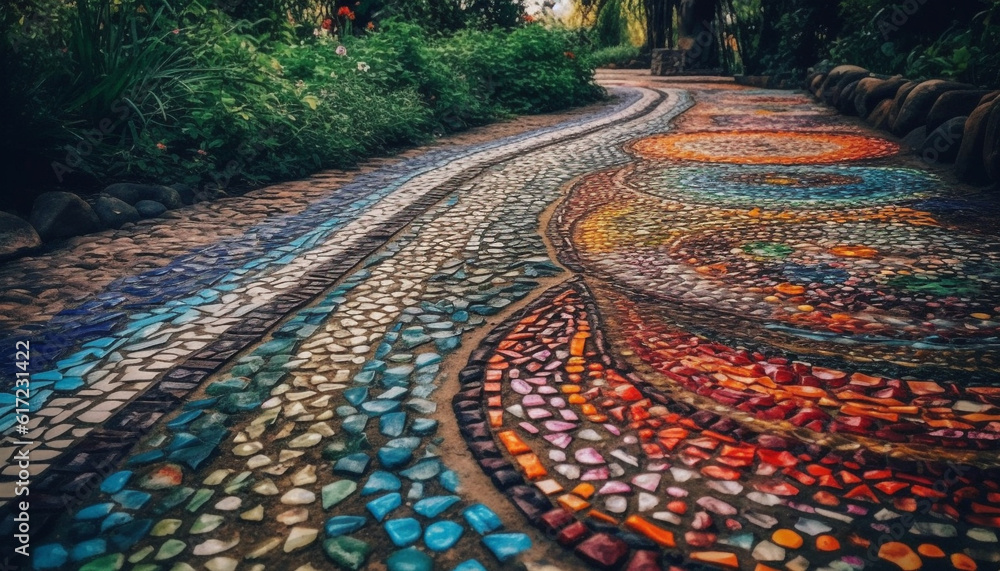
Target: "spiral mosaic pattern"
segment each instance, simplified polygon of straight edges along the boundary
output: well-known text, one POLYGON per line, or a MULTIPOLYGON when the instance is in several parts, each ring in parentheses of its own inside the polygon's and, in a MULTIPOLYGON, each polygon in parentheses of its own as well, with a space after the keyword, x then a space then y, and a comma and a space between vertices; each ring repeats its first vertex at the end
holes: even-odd
POLYGON ((724 200, 708 205, 672 202, 631 190, 627 185, 639 172, 595 177, 578 184, 566 211, 571 224, 562 227, 582 268, 611 282, 662 301, 728 315, 751 315, 765 324, 821 334, 835 342, 852 343, 877 337, 915 347, 949 346, 957 336, 994 346, 1000 325, 994 317, 1000 304, 1000 288, 995 277, 1000 266, 1000 243, 994 238, 942 228, 930 216, 904 208, 759 210, 730 207, 724 200))
POLYGON ((718 131, 704 132, 661 134, 639 140, 631 146, 631 151, 644 158, 658 160, 682 160, 713 163, 793 165, 802 164, 822 164, 887 157, 895 154, 900 150, 898 145, 882 138, 850 134, 797 132, 793 131, 718 131))
POLYGON ((629 178, 630 187, 669 200, 713 206, 722 205, 736 207, 836 209, 858 205, 886 204, 907 199, 921 199, 940 182, 932 174, 912 169, 881 167, 818 166, 768 166, 721 165, 713 168, 694 167, 656 168, 629 178))
MULTIPOLYGON (((928 335, 962 326, 970 334, 974 333, 961 323, 973 314, 989 314, 1000 302, 1000 244, 972 235, 957 235, 939 228, 858 222, 833 225, 818 223, 758 225, 754 224, 732 225, 686 236, 661 252, 672 259, 723 282, 757 294, 759 300, 776 304, 793 302, 796 311, 807 313, 823 306, 834 312, 883 312, 895 315, 898 324, 908 320, 914 331, 930 318, 936 327, 926 328, 928 335)), ((995 331, 991 328, 983 333, 991 337, 995 331)))

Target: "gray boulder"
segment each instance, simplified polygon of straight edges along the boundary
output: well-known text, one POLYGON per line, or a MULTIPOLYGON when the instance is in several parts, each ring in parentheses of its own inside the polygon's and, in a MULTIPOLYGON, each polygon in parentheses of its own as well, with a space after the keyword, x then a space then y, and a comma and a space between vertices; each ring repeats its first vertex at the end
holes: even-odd
POLYGON ((105 193, 135 206, 139 201, 146 200, 158 202, 168 209, 180 208, 184 204, 177 190, 166 186, 125 183, 117 183, 109 186, 104 190, 105 193))
POLYGON ((848 87, 855 84, 862 79, 871 76, 870 72, 866 70, 861 70, 857 71, 852 71, 844 73, 836 84, 828 85, 823 98, 825 102, 835 107, 839 107, 841 98, 848 87))
POLYGON ((957 90, 943 93, 932 106, 927 116, 926 124, 929 131, 933 131, 946 121, 955 117, 963 116, 967 117, 979 104, 982 98, 992 92, 985 90, 957 90))
POLYGON ((808 80, 808 88, 810 92, 815 95, 825 80, 827 75, 823 73, 817 73, 808 80))
POLYGON ((967 119, 964 126, 964 136, 955 163, 955 172, 960 180, 972 184, 985 184, 989 179, 984 162, 984 150, 987 125, 991 112, 997 105, 997 99, 978 105, 967 119))
POLYGON ((44 193, 35 199, 29 219, 29 221, 36 230, 41 238, 46 241, 80 235, 98 231, 102 229, 100 218, 84 200, 75 194, 57 191, 44 193))
POLYGON ((838 84, 848 75, 854 75, 857 80, 869 73, 868 70, 858 66, 850 65, 842 65, 833 68, 826 76, 816 93, 816 97, 828 103, 831 103, 832 93, 838 84))
POLYGON ((140 217, 145 218, 154 218, 162 215, 168 210, 164 205, 158 202, 150 200, 140 200, 134 205, 140 217))
POLYGON ((986 131, 984 135, 983 148, 983 160, 986 173, 993 182, 1000 182, 1000 105, 995 98, 991 103, 991 110, 986 122, 986 131))
POLYGON ((886 129, 889 123, 889 118, 893 104, 893 100, 889 99, 885 99, 878 103, 870 113, 866 116, 866 121, 876 129, 886 129))
POLYGON ((912 149, 920 149, 927 137, 926 127, 922 125, 921 126, 909 132, 906 136, 902 138, 902 144, 912 149))
POLYGON ((882 79, 871 77, 861 79, 854 93, 854 102, 855 110, 860 117, 866 118, 878 104, 885 100, 892 100, 901 86, 908 82, 899 76, 886 79, 882 79))
POLYGON ((930 132, 919 149, 920 156, 926 163, 954 163, 960 149, 964 133, 964 128, 967 117, 961 116, 949 119, 930 132))
POLYGON ((35 229, 26 221, 15 215, 0 211, 0 259, 13 257, 38 247, 42 244, 41 239, 35 229))
POLYGON ((861 80, 861 78, 850 83, 843 88, 835 99, 834 105, 841 114, 850 115, 856 115, 856 110, 854 104, 854 95, 861 80))
POLYGON ((92 208, 106 227, 117 229, 127 223, 134 223, 140 219, 140 215, 136 208, 124 201, 114 197, 106 195, 100 195, 92 202, 92 208))
POLYGON ((888 118, 888 125, 884 128, 888 129, 893 124, 894 124, 903 105, 910 92, 921 83, 914 81, 908 81, 900 86, 896 92, 896 94, 892 100, 892 104, 889 111, 888 118))
POLYGON ((944 93, 951 91, 971 89, 970 85, 940 80, 929 80, 918 85, 908 94, 891 126, 891 133, 901 136, 925 124, 929 112, 939 97, 944 93))
POLYGON ((179 183, 168 186, 168 188, 175 190, 178 194, 184 204, 193 204, 195 201, 196 190, 187 184, 179 183))

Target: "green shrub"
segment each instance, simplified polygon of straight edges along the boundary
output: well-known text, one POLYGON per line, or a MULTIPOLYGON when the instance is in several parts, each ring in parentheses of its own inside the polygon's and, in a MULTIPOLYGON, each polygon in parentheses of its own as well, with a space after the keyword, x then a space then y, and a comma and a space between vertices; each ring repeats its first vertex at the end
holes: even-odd
POLYGON ((539 25, 532 25, 507 33, 497 30, 487 32, 464 31, 438 47, 443 61, 457 70, 474 85, 474 91, 491 99, 508 111, 515 113, 540 113, 590 102, 603 96, 603 90, 593 83, 593 69, 578 55, 584 48, 576 35, 565 29, 548 29, 539 25))
POLYGON ((640 56, 641 51, 639 47, 629 44, 621 45, 597 49, 584 56, 587 65, 595 68, 608 67, 613 64, 617 68, 627 67, 637 60, 640 56))
MULTIPOLYGON (((534 24, 508 31, 467 29, 451 36, 433 35, 414 23, 383 21, 372 31, 338 38, 319 28, 307 35, 288 21, 248 22, 190 0, 181 8, 142 9, 136 0, 78 0, 77 10, 63 13, 62 27, 30 39, 17 64, 3 63, 20 84, 1 92, 16 118, 18 141, 6 133, 0 140, 6 149, 30 149, 35 171, 55 169, 64 182, 96 188, 115 180, 175 182, 232 189, 268 181, 300 177, 323 168, 344 167, 393 147, 423 142, 432 135, 483 123, 515 113, 539 113, 594 101, 604 93, 592 81, 592 67, 580 57, 578 35, 534 24), (101 137, 92 136, 98 128, 106 130, 101 137)), ((49 189, 35 184, 32 193, 49 189)))

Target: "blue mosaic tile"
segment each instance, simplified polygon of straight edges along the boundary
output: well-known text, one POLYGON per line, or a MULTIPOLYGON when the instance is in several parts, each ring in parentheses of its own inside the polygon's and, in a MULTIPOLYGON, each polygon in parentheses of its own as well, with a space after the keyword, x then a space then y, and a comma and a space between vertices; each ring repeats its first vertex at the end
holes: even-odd
POLYGON ((502 527, 502 523, 498 515, 486 506, 482 504, 475 504, 462 511, 463 515, 465 519, 474 530, 481 535, 489 533, 502 527))
POLYGON ((486 536, 481 540, 500 561, 505 561, 530 548, 532 544, 531 540, 526 534, 520 533, 499 533, 486 536))
POLYGON ((431 519, 435 518, 461 499, 457 496, 436 496, 423 499, 412 506, 414 511, 423 516, 431 519))
POLYGON ((403 518, 384 521, 384 528, 393 543, 398 547, 405 547, 410 545, 417 541, 421 536, 423 531, 419 522, 412 518, 403 518))
POLYGON ((133 472, 127 470, 123 470, 110 475, 104 479, 100 486, 100 491, 107 494, 113 494, 122 490, 133 474, 133 472))
POLYGON ((368 495, 383 492, 392 492, 400 490, 401 484, 400 479, 390 472, 378 470, 371 474, 362 489, 361 495, 368 495))
POLYGON ((367 503, 366 507, 370 513, 374 516, 376 520, 380 522, 391 512, 402 505, 402 496, 398 493, 392 493, 380 497, 367 503))
POLYGON ((409 548, 395 552, 386 559, 386 564, 389 571, 430 571, 434 568, 432 559, 424 553, 414 548, 409 548))
POLYGON ((356 516, 336 516, 328 519, 324 526, 324 531, 328 537, 334 537, 351 534, 365 526, 367 521, 364 517, 356 516))
POLYGON ((53 569, 61 567, 69 558, 69 554, 61 544, 57 543, 52 543, 39 546, 33 549, 32 558, 32 565, 34 569, 53 569))
POLYGON ((455 545, 461 537, 464 531, 463 527, 456 523, 449 521, 438 521, 427 526, 424 535, 424 542, 427 547, 433 551, 446 551, 455 545))

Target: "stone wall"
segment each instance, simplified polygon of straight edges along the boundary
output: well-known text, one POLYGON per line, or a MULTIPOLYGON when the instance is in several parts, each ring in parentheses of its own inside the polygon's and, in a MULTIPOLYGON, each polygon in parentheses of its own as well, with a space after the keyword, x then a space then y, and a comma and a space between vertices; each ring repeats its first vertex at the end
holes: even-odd
POLYGON ((859 116, 873 126, 903 138, 927 163, 952 164, 958 179, 969 184, 984 185, 1000 183, 1000 90, 988 90, 967 84, 937 79, 919 81, 897 76, 878 75, 858 66, 843 65, 826 72, 814 72, 807 76, 805 87, 818 99, 847 115, 859 116))

